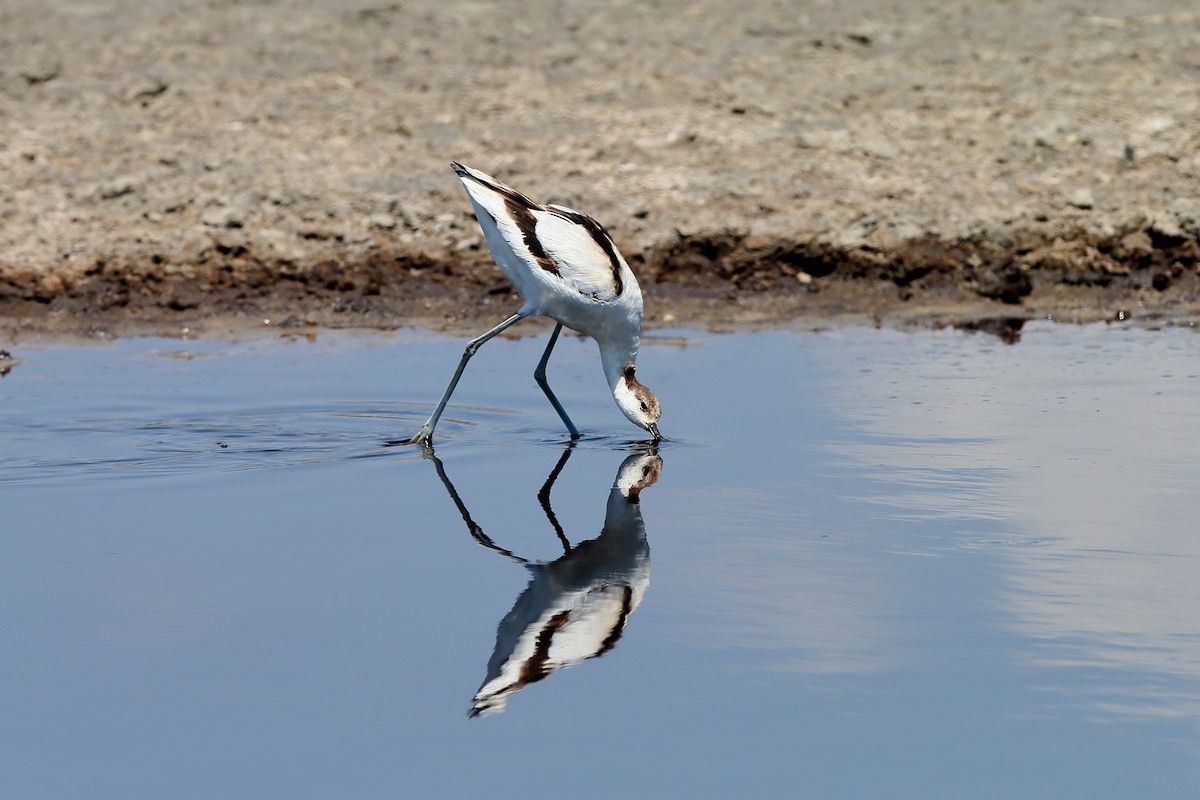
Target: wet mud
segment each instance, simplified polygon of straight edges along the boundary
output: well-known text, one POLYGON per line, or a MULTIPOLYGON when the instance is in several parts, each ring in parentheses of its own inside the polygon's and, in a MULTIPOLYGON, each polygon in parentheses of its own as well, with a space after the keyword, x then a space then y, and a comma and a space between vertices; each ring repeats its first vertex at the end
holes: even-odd
MULTIPOLYGON (((898 243, 893 249, 837 246, 816 238, 783 240, 739 230, 674 236, 629 258, 644 288, 648 327, 684 326, 715 329, 726 327, 812 325, 849 321, 904 326, 950 326, 990 330, 989 320, 1055 319, 1066 322, 1133 321, 1144 324, 1194 324, 1200 317, 1200 246, 1194 238, 1166 236, 1145 225, 1103 237, 1080 232, 1076 238, 1026 238, 1003 247, 988 241, 920 239, 898 243)), ((41 333, 94 336, 264 329, 355 328, 388 329, 414 324, 444 330, 470 330, 513 311, 520 300, 484 251, 449 253, 382 245, 356 256, 312 261, 282 260, 239 246, 216 243, 187 262, 98 260, 90 266, 48 270, 0 269, 0 324, 10 337, 41 333)))

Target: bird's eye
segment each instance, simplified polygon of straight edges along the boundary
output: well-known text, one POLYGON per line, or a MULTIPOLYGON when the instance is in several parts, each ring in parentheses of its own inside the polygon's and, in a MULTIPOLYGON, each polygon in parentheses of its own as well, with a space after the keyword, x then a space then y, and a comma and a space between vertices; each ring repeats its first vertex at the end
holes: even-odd
POLYGON ((642 401, 640 404, 640 407, 642 411, 646 411, 648 410, 648 406, 646 402, 642 401))

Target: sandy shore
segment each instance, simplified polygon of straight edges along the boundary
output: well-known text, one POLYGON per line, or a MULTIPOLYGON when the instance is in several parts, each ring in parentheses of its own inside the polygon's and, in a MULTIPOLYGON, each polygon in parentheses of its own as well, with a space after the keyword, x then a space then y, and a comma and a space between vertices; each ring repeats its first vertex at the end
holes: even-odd
POLYGON ((1195 324, 1200 316, 1200 14, 1192 0, 1141 3, 1135 17, 1121 3, 1015 2, 882 3, 674 2, 349 2, 7 1, 0 9, 0 338, 46 333, 216 332, 258 326, 476 327, 518 305, 489 259, 449 160, 472 163, 538 198, 583 209, 607 225, 642 280, 650 325, 816 324, 844 318, 898 324, 970 324, 981 318, 1127 319, 1153 324, 1195 324))

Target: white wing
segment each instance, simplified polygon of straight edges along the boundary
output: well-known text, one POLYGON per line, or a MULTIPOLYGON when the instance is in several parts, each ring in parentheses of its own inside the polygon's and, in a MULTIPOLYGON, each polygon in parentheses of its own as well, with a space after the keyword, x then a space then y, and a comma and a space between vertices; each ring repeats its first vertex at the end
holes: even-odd
POLYGON ((599 224, 575 212, 567 213, 555 208, 532 212, 536 223, 534 231, 543 249, 558 267, 558 276, 581 294, 603 301, 614 299, 621 292, 620 263, 616 250, 599 224))
POLYGON ((580 295, 607 302, 620 295, 623 289, 622 272, 623 262, 609 236, 600 225, 589 217, 564 207, 541 205, 482 172, 456 163, 454 167, 472 200, 490 249, 498 264, 519 289, 524 284, 522 268, 541 271, 545 279, 558 278, 580 295))

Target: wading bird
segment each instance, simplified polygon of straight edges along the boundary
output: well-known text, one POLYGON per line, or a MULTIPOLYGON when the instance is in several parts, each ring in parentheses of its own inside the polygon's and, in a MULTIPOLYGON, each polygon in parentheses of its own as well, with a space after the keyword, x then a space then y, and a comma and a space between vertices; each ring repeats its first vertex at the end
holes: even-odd
POLYGON ((468 343, 457 368, 434 412, 410 442, 429 445, 438 422, 470 358, 487 341, 528 316, 547 316, 557 323, 533 375, 574 439, 581 435, 548 385, 545 368, 563 325, 594 339, 598 343, 603 369, 618 408, 633 422, 659 439, 660 404, 654 394, 636 378, 636 361, 643 316, 643 300, 637 280, 605 229, 592 218, 563 206, 539 204, 482 172, 455 162, 451 164, 467 191, 493 259, 523 298, 523 305, 515 314, 468 343))
POLYGON ((474 696, 471 718, 505 710, 509 698, 530 684, 541 681, 559 669, 605 655, 617 645, 650 583, 650 553, 639 494, 658 480, 664 465, 653 444, 623 459, 608 497, 604 525, 598 537, 571 545, 551 507, 549 493, 571 454, 572 442, 567 447, 537 496, 565 551, 552 562, 532 562, 497 544, 474 520, 431 447, 428 455, 475 541, 527 567, 530 581, 497 627, 495 643, 483 683, 474 696))

